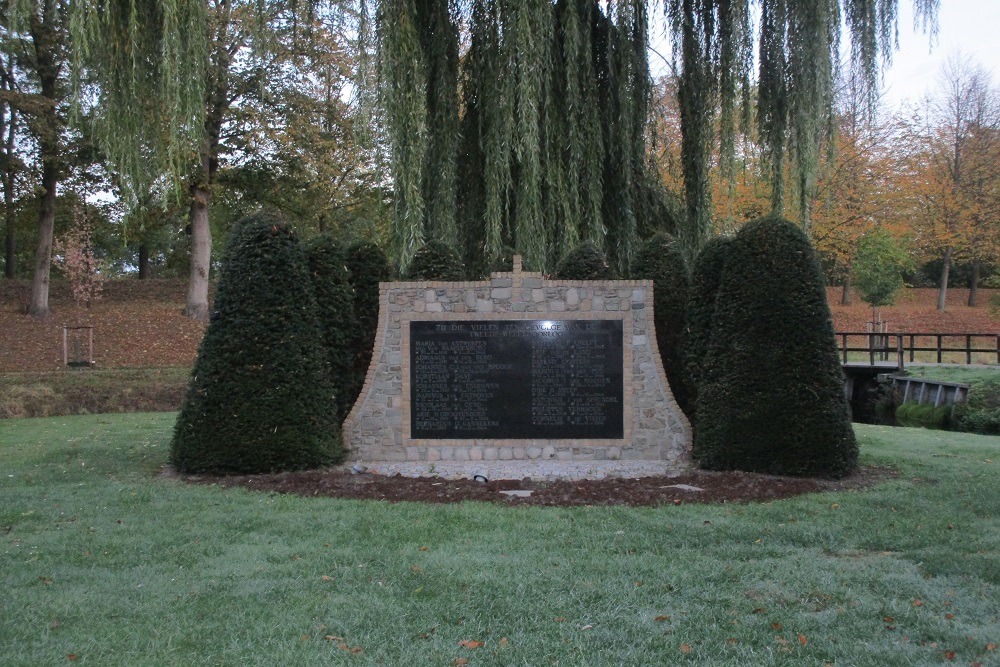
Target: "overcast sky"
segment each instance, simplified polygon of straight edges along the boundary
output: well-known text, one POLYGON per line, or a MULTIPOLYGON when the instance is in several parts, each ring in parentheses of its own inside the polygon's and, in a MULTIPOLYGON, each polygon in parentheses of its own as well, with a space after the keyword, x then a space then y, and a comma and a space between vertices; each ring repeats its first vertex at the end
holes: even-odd
MULTIPOLYGON (((884 73, 885 94, 884 101, 889 111, 907 102, 918 102, 925 94, 934 90, 943 63, 948 56, 960 51, 992 73, 994 85, 1000 85, 1000 0, 940 0, 938 34, 932 45, 931 37, 913 24, 912 0, 899 0, 899 50, 894 53, 892 64, 884 73)), ((663 33, 663 14, 656 14, 651 23, 651 43, 656 52, 650 55, 650 65, 654 76, 665 73, 670 52, 669 41, 663 33)))
POLYGON ((1000 0, 941 0, 938 21, 939 31, 936 42, 932 45, 928 36, 913 26, 912 0, 899 0, 899 38, 900 50, 894 54, 892 65, 885 73, 885 102, 892 107, 905 102, 917 102, 925 93, 934 91, 942 64, 948 56, 960 51, 990 71, 995 85, 1000 75, 1000 0))

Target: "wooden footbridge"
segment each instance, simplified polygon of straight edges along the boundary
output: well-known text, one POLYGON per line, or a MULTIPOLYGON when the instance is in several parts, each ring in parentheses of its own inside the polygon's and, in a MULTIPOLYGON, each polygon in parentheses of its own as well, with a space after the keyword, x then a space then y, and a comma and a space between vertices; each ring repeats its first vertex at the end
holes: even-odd
POLYGON ((969 389, 968 385, 902 375, 907 364, 916 365, 959 364, 963 365, 982 364, 987 365, 1000 364, 1000 334, 969 333, 873 332, 836 332, 836 336, 845 377, 844 391, 853 409, 855 421, 873 421, 874 413, 871 397, 881 377, 890 379, 905 401, 943 405, 953 405, 965 399, 969 389))
POLYGON ((836 332, 836 336, 843 366, 862 365, 872 367, 894 367, 901 372, 907 363, 1000 364, 1000 333, 937 333, 915 332, 888 333, 876 332, 836 332))

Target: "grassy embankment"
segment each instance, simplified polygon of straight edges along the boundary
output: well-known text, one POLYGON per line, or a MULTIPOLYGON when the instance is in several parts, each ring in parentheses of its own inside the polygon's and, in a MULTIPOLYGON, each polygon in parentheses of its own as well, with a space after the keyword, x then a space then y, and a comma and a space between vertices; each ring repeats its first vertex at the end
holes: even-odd
POLYGON ((484 504, 432 506, 262 495, 238 489, 192 486, 161 476, 174 414, 131 414, 0 421, 0 663, 10 666, 77 664, 112 665, 464 665, 664 665, 829 665, 1000 664, 1000 438, 859 425, 864 463, 896 467, 900 477, 863 491, 813 495, 767 504, 646 508, 508 508, 484 504))
POLYGON ((67 369, 58 371, 33 371, 0 373, 0 418, 42 417, 64 415, 178 410, 191 374, 189 368, 162 368, 67 369))

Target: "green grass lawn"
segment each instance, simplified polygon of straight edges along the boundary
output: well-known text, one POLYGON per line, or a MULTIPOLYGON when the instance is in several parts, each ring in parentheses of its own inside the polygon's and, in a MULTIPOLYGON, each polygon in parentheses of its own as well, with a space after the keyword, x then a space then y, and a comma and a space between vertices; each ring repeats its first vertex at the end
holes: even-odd
POLYGON ((952 365, 915 365, 905 367, 910 375, 947 382, 966 383, 973 387, 985 381, 1000 376, 1000 366, 974 366, 952 365))
POLYGON ((237 489, 193 486, 159 475, 166 458, 173 414, 131 414, 0 421, 0 665, 464 665, 773 665, 1000 665, 1000 447, 1000 438, 934 431, 859 426, 864 463, 894 466, 901 476, 869 490, 808 496, 767 504, 646 508, 507 508, 485 504, 435 506, 260 495, 237 489))

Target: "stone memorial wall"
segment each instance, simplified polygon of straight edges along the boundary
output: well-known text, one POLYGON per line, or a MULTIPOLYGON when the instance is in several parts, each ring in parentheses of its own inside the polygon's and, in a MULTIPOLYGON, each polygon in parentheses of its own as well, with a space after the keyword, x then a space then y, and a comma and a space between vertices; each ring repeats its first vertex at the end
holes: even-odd
POLYGON ((493 274, 487 282, 394 282, 380 285, 380 318, 373 356, 362 393, 343 426, 348 460, 364 462, 534 460, 597 461, 662 461, 679 470, 687 467, 691 438, 690 424, 673 400, 654 341, 652 281, 564 281, 544 279, 541 274, 522 272, 517 258, 514 272, 493 274))

